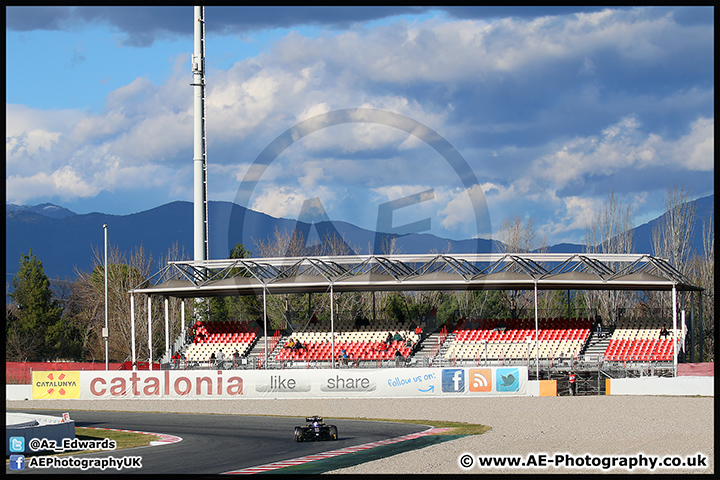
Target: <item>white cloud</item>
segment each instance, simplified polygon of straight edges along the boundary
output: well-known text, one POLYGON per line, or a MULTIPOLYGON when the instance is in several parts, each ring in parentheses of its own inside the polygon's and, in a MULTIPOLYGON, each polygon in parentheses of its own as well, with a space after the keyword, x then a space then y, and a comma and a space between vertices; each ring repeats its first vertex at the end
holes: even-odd
MULTIPOLYGON (((435 232, 467 232, 468 219, 475 218, 467 190, 458 187, 457 174, 435 151, 411 134, 382 124, 357 123, 320 129, 288 148, 267 169, 251 168, 251 162, 276 137, 296 123, 336 109, 364 107, 398 112, 438 132, 459 150, 483 183, 492 217, 536 212, 537 223, 551 235, 576 230, 597 200, 574 191, 560 195, 568 186, 615 174, 660 176, 666 172, 712 172, 714 168, 714 118, 708 108, 715 94, 704 75, 682 69, 706 63, 705 57, 684 61, 699 52, 712 51, 713 26, 688 27, 675 24, 671 13, 639 8, 531 19, 509 18, 493 21, 446 21, 439 19, 357 27, 345 32, 290 33, 256 57, 241 60, 230 69, 209 71, 207 105, 210 198, 230 197, 244 179, 259 181, 253 206, 273 216, 297 216, 304 200, 318 195, 333 218, 352 221, 341 214, 348 197, 360 203, 360 189, 373 205, 433 188, 435 200, 421 203, 407 218, 432 217, 435 232), (678 78, 661 74, 670 68, 679 69, 678 78)), ((144 185, 168 192, 187 192, 191 187, 193 105, 187 61, 175 62, 160 86, 141 76, 108 94, 103 112, 35 110, 16 105, 6 106, 6 181, 8 192, 25 200, 48 195, 90 197, 102 191, 122 191, 144 185)))
POLYGON ((693 170, 710 172, 714 170, 714 118, 700 118, 692 124, 690 132, 681 138, 672 146, 673 156, 673 160, 677 162, 677 165, 693 170))
POLYGON ((534 172, 541 178, 547 179, 558 188, 570 182, 589 175, 609 175, 628 168, 642 170, 660 167, 687 168, 695 170, 710 171, 714 168, 714 119, 700 119, 693 124, 690 132, 676 141, 665 140, 660 134, 641 132, 639 121, 629 116, 604 129, 601 135, 574 139, 565 143, 553 153, 542 157, 535 163, 534 172))
POLYGON ((35 196, 37 191, 42 191, 49 196, 55 195, 64 199, 70 199, 78 197, 90 197, 98 194, 98 188, 87 182, 68 165, 53 172, 49 175, 44 172, 39 172, 31 176, 21 177, 12 175, 7 178, 6 185, 6 200, 10 203, 26 203, 35 196))
POLYGON ((304 192, 284 186, 280 186, 276 188, 268 188, 258 194, 253 200, 250 208, 256 211, 262 212, 274 217, 293 218, 297 218, 306 199, 311 198, 306 196, 304 192))

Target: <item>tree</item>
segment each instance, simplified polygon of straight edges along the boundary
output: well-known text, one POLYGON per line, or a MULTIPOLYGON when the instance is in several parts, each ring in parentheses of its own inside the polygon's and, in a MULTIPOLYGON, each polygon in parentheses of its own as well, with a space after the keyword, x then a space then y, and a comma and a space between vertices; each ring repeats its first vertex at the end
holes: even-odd
MULTIPOLYGON (((533 218, 528 218, 524 221, 517 215, 511 219, 506 218, 503 222, 502 226, 497 235, 501 243, 500 247, 503 253, 527 253, 545 248, 547 243, 546 239, 539 236, 536 231, 533 218)), ((528 308, 534 303, 534 293, 530 291, 516 290, 503 290, 500 294, 505 302, 510 312, 511 318, 517 318, 528 308)), ((514 270, 514 267, 510 267, 510 271, 514 270)))
MULTIPOLYGON (((262 306, 260 300, 254 295, 248 296, 214 297, 210 299, 210 319, 214 321, 219 321, 238 320, 252 318, 258 319, 262 313, 262 306)), ((249 250, 245 249, 244 245, 237 242, 230 252, 229 259, 240 259, 249 258, 253 255, 249 250)), ((249 273, 240 269, 233 269, 229 274, 233 276, 249 276, 249 273)))
MULTIPOLYGON (((110 361, 124 361, 130 359, 132 342, 130 302, 128 291, 134 289, 150 276, 152 259, 146 257, 142 246, 135 248, 129 258, 115 246, 110 245, 108 251, 108 321, 109 335, 108 348, 110 361)), ((93 249, 94 255, 92 271, 77 271, 77 277, 72 286, 67 308, 82 326, 82 333, 88 355, 92 360, 104 358, 105 344, 102 335, 104 324, 105 301, 104 290, 104 260, 98 249, 93 249)), ((152 305, 153 356, 155 360, 164 350, 164 316, 162 302, 155 301, 152 305)), ((147 314, 147 302, 136 297, 135 310, 137 322, 135 335, 136 345, 140 345, 140 352, 143 352, 143 346, 148 344, 147 314)), ((177 335, 177 322, 173 322, 171 335, 177 335)), ((142 353, 138 359, 144 359, 142 353)))
POLYGON ((18 272, 12 281, 13 291, 10 296, 18 307, 6 328, 6 358, 24 359, 26 358, 36 360, 54 355, 53 349, 57 341, 57 331, 53 327, 61 320, 62 308, 53 297, 49 280, 44 271, 42 264, 30 250, 29 254, 21 254, 18 272))
MULTIPOLYGON (((586 226, 586 252, 591 253, 609 253, 624 254, 633 252, 632 212, 629 205, 623 206, 622 201, 616 198, 612 190, 604 207, 596 211, 596 215, 592 222, 586 226)), ((599 314, 605 322, 615 323, 621 306, 627 303, 630 297, 628 293, 614 290, 602 291, 593 290, 586 293, 590 303, 596 305, 599 314)), ((615 263, 613 266, 616 271, 620 264, 615 263)))
MULTIPOLYGON (((652 234, 653 255, 666 259, 682 274, 688 278, 693 277, 693 260, 697 252, 693 252, 692 243, 696 218, 696 205, 692 200, 691 193, 684 187, 676 184, 672 186, 668 186, 664 204, 666 211, 654 228, 652 234)), ((647 296, 651 306, 667 312, 672 312, 671 298, 666 294, 651 293, 647 296)), ((680 310, 687 309, 687 295, 681 294, 678 299, 678 306, 680 310)), ((706 256, 712 254, 708 250, 708 238, 704 238, 706 249, 706 256)), ((695 275, 695 280, 701 280, 701 276, 695 275)), ((698 260, 701 265, 706 262, 698 260)), ((708 231, 706 227, 706 236, 708 231)))
MULTIPOLYGON (((696 361, 714 361, 714 344, 715 336, 714 307, 714 209, 703 220, 703 252, 693 257, 690 263, 690 270, 689 275, 692 282, 704 289, 699 295, 702 302, 702 323, 696 321, 693 342, 698 356, 696 361)), ((694 310, 697 319, 700 312, 700 303, 694 310)))
POLYGON ((668 188, 664 203, 666 212, 652 231, 652 244, 655 256, 665 258, 677 269, 682 273, 686 273, 689 269, 689 261, 692 255, 692 241, 694 234, 694 230, 696 214, 696 206, 693 202, 689 192, 682 186, 675 185, 668 188))

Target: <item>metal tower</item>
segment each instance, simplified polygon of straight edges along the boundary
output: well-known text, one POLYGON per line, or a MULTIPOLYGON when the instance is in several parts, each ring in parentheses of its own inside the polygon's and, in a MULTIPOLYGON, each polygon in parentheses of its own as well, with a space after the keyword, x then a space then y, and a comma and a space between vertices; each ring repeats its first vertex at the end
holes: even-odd
POLYGON ((196 6, 194 10, 194 52, 192 58, 192 64, 194 99, 194 153, 193 158, 194 170, 194 261, 200 261, 209 259, 207 207, 207 176, 205 98, 205 32, 204 7, 196 6))

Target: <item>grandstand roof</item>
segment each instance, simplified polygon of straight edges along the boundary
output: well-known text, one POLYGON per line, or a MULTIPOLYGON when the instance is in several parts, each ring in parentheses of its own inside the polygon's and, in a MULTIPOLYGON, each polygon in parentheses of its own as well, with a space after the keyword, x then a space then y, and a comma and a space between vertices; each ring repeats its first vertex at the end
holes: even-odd
POLYGON ((539 290, 645 290, 668 291, 674 287, 679 291, 701 291, 700 287, 694 285, 666 260, 644 254, 603 254, 496 253, 484 254, 363 255, 210 260, 173 262, 129 292, 187 298, 260 294, 265 289, 271 294, 328 292, 332 286, 334 292, 424 290, 533 290, 536 285, 539 290))

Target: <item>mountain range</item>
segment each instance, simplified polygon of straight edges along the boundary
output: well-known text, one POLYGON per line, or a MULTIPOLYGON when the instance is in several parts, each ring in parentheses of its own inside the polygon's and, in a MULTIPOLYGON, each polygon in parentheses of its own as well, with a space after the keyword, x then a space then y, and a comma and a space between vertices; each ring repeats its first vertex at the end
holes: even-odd
MULTIPOLYGON (((32 252, 43 263, 44 271, 49 278, 74 279, 76 270, 86 271, 93 267, 93 249, 102 253, 104 246, 104 224, 108 224, 108 244, 129 256, 135 247, 142 245, 147 256, 151 252, 157 271, 160 267, 159 259, 166 258, 173 244, 177 244, 178 250, 185 253, 184 259, 193 259, 193 202, 176 201, 145 211, 128 215, 112 215, 100 213, 77 214, 63 207, 47 203, 33 206, 6 204, 6 285, 10 284, 17 270, 21 254, 32 252)), ((227 258, 235 243, 242 243, 255 257, 259 256, 255 242, 259 240, 266 243, 272 238, 276 229, 290 231, 296 228, 303 232, 308 244, 312 244, 334 229, 357 254, 366 254, 371 246, 384 242, 389 236, 358 227, 350 223, 337 221, 328 221, 311 224, 283 218, 276 218, 227 202, 208 202, 209 259, 227 258)), ((430 234, 396 235, 395 250, 398 254, 444 252, 456 253, 500 251, 501 245, 494 241, 481 239, 451 240, 430 234)), ((713 212, 714 195, 695 200, 697 212, 693 246, 698 253, 702 252, 703 219, 713 212)), ((652 231, 663 215, 634 229, 634 251, 638 253, 651 253, 652 231)), ((548 247, 550 252, 565 253, 580 253, 586 248, 582 245, 563 243, 548 247)))

